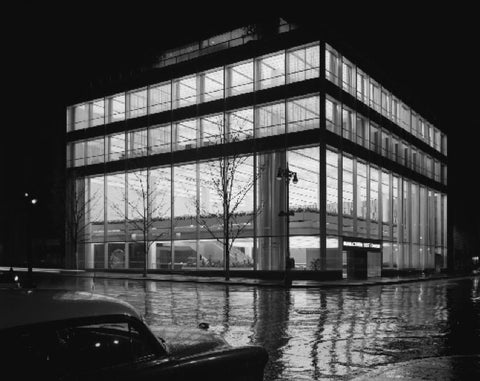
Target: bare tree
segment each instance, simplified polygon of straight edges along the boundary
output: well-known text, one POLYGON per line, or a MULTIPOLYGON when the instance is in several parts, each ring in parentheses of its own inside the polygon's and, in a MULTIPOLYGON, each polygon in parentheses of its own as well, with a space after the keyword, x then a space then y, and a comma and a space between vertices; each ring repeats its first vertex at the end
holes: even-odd
POLYGON ((159 229, 155 226, 160 218, 159 216, 165 216, 166 212, 170 209, 170 203, 166 196, 165 192, 161 192, 161 188, 160 183, 165 179, 159 178, 152 179, 151 170, 146 171, 136 172, 129 173, 134 176, 132 181, 128 181, 128 185, 127 192, 123 192, 122 200, 123 208, 117 203, 112 203, 112 208, 116 211, 118 215, 123 216, 128 226, 134 230, 139 231, 141 236, 142 250, 144 259, 143 276, 146 277, 148 270, 148 254, 152 245, 159 240, 165 235, 165 231, 159 229), (128 212, 124 209, 126 201, 128 212))
MULTIPOLYGON (((220 201, 221 209, 214 213, 203 208, 199 199, 195 200, 197 223, 203 228, 218 242, 224 247, 225 279, 230 280, 230 258, 235 241, 242 233, 261 212, 262 208, 253 209, 251 213, 240 212, 242 204, 253 187, 263 168, 260 168, 251 172, 245 177, 241 170, 248 164, 249 156, 235 152, 233 148, 230 154, 208 162, 208 166, 210 173, 210 185, 220 201), (216 229, 219 225, 223 229, 216 229)), ((241 123, 236 130, 226 132, 219 123, 219 133, 216 137, 216 144, 236 143, 247 135, 245 126, 241 123)))
POLYGON ((78 269, 79 265, 79 259, 78 246, 81 244, 86 242, 89 235, 89 229, 90 227, 96 219, 91 216, 92 211, 97 210, 96 206, 100 201, 98 190, 92 194, 88 194, 85 184, 80 185, 72 178, 67 184, 67 189, 66 200, 68 200, 66 206, 66 215, 65 224, 67 239, 70 245, 70 253, 75 260, 75 268, 78 269))

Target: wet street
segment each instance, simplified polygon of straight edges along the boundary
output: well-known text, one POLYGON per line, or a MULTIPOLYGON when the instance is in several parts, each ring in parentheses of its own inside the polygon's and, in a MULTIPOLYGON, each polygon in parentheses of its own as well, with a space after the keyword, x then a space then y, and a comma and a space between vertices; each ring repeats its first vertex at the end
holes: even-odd
POLYGON ((455 279, 414 282, 394 285, 330 288, 298 288, 287 290, 279 288, 214 285, 191 283, 140 281, 77 277, 52 278, 39 280, 38 287, 90 290, 127 301, 143 314, 150 325, 196 326, 202 322, 207 322, 212 330, 234 345, 259 344, 267 349, 270 357, 265 374, 265 380, 312 380, 335 379, 346 380, 365 375, 370 371, 403 361, 443 356, 480 354, 480 276, 455 279))

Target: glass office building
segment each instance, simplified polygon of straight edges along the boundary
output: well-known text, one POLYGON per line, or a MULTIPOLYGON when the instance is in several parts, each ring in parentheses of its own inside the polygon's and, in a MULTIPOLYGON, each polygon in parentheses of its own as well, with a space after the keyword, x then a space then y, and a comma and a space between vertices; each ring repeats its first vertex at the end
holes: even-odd
POLYGON ((288 256, 295 259, 293 277, 360 277, 414 270, 439 271, 447 266, 447 138, 445 134, 374 78, 330 42, 318 35, 280 20, 275 33, 264 35, 252 28, 240 28, 190 45, 164 52, 150 70, 139 71, 138 77, 94 90, 92 98, 67 107, 67 169, 70 187, 69 216, 75 230, 76 262, 79 268, 131 269, 143 268, 145 247, 148 252, 148 269, 167 271, 191 271, 222 270, 225 265, 224 244, 225 198, 218 188, 225 176, 229 176, 231 209, 229 268, 233 271, 247 271, 254 276, 264 272, 284 272, 288 256), (285 170, 296 177, 279 176, 285 170))

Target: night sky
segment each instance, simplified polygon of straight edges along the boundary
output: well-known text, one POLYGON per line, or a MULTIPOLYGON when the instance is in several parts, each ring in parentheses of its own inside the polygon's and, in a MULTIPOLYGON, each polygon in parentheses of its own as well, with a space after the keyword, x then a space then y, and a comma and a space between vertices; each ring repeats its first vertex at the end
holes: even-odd
MULTIPOLYGON (((91 80, 148 58, 157 49, 172 47, 206 35, 265 18, 268 12, 262 11, 255 16, 236 10, 234 5, 223 6, 224 13, 189 8, 189 14, 179 5, 162 12, 157 9, 132 9, 136 3, 126 3, 130 7, 124 11, 105 7, 100 9, 83 2, 70 9, 40 6, 28 7, 20 5, 4 13, 4 18, 14 22, 2 25, 4 70, 3 87, 8 103, 2 113, 7 116, 2 126, 1 150, 2 190, 8 194, 1 201, 9 203, 9 197, 25 189, 47 198, 58 174, 63 172, 62 156, 64 151, 65 107, 73 102, 78 93, 88 88, 91 80)), ((476 218, 480 213, 478 185, 473 186, 479 173, 478 139, 480 127, 478 104, 480 91, 477 22, 474 9, 449 8, 436 5, 434 9, 407 8, 399 2, 395 7, 380 9, 380 13, 373 13, 371 9, 336 8, 286 15, 330 30, 364 57, 378 66, 390 80, 407 93, 414 109, 434 117, 433 124, 449 134, 449 166, 448 179, 457 216, 474 233, 480 236, 480 224, 476 218)))

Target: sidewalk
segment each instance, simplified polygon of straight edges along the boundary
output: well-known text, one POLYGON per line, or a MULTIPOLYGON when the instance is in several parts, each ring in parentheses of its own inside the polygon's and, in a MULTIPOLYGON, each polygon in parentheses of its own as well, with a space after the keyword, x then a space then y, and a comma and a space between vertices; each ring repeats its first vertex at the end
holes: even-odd
MULTIPOLYGON (((145 277, 140 273, 124 272, 93 271, 60 269, 32 268, 34 274, 50 274, 64 276, 116 279, 126 279, 142 281, 145 280, 153 281, 180 282, 189 282, 209 284, 219 284, 275 287, 285 287, 283 280, 270 280, 240 277, 235 277, 233 274, 227 282, 224 277, 216 276, 211 277, 205 276, 186 275, 178 274, 149 274, 145 277)), ((430 274, 426 275, 387 277, 380 277, 357 280, 351 279, 327 280, 323 281, 311 280, 293 280, 290 288, 320 288, 345 287, 375 285, 384 285, 443 279, 461 278, 474 276, 474 274, 453 275, 443 274, 430 274)), ((26 272, 28 268, 15 267, 14 270, 20 272, 26 272)), ((9 267, 0 267, 0 271, 8 271, 9 267)))

